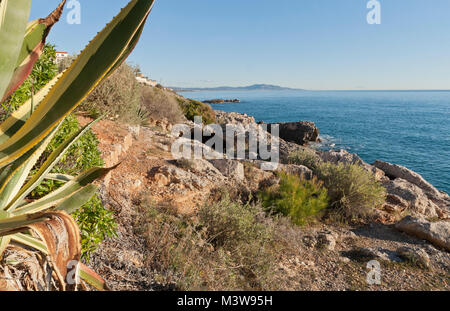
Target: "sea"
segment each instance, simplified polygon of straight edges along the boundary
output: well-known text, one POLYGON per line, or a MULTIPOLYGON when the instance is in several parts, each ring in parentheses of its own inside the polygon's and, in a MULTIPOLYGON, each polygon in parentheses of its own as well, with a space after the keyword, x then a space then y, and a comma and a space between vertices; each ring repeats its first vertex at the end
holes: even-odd
POLYGON ((212 99, 239 99, 241 103, 228 103, 212 105, 215 110, 244 113, 255 117, 256 121, 262 121, 269 123, 299 121, 313 121, 319 129, 322 142, 312 146, 322 150, 333 150, 345 149, 350 152, 356 153, 365 161, 369 163, 380 160, 402 165, 414 170, 440 190, 450 193, 450 91, 306 91, 284 90, 280 91, 213 91, 185 92, 180 94, 186 97, 202 101, 212 99))

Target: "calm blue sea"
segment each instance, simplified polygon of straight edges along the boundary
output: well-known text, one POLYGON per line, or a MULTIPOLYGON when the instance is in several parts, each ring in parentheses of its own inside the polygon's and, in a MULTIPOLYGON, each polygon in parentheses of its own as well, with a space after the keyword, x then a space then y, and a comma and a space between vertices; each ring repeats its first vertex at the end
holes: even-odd
POLYGON ((201 100, 220 98, 229 99, 239 98, 242 102, 213 105, 213 109, 231 112, 246 113, 255 117, 257 121, 272 122, 282 122, 306 120, 315 122, 319 129, 324 143, 318 148, 329 149, 338 149, 343 148, 360 156, 367 162, 371 163, 378 159, 406 166, 419 173, 439 189, 450 193, 450 92, 439 91, 280 91, 257 91, 253 92, 188 92, 181 94, 186 97, 201 100))

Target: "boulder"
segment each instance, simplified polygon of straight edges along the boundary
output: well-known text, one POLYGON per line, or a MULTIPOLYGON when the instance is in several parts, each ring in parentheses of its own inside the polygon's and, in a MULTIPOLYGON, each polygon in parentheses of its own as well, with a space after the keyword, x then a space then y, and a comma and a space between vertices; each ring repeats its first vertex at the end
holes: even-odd
POLYGON ((426 268, 429 268, 431 264, 431 261, 429 256, 425 250, 415 247, 403 246, 399 248, 398 248, 396 252, 400 255, 399 256, 414 263, 418 264, 426 268))
POLYGON ((419 174, 403 166, 398 165, 380 161, 377 161, 372 165, 380 169, 391 179, 400 178, 409 182, 417 186, 421 189, 426 193, 430 194, 432 196, 440 197, 441 193, 432 185, 428 182, 419 174))
POLYGON ((401 262, 401 258, 399 257, 397 253, 390 250, 379 247, 375 248, 359 248, 358 253, 362 256, 367 258, 380 260, 388 262, 401 262))
POLYGON ((405 217, 405 218, 395 225, 396 229, 397 229, 415 237, 426 240, 437 246, 442 248, 450 252, 450 221, 445 221, 431 222, 421 217, 417 218, 410 216, 405 217))
POLYGON ((326 249, 331 251, 335 249, 336 244, 336 240, 333 234, 329 233, 320 233, 317 238, 318 246, 326 249))
POLYGON ((331 150, 321 153, 321 157, 324 162, 330 162, 336 164, 340 163, 347 164, 355 164, 362 165, 365 163, 357 154, 353 154, 348 152, 342 149, 338 151, 332 150, 331 150))
POLYGON ((301 165, 288 164, 286 165, 279 165, 278 171, 280 171, 284 172, 288 174, 297 176, 301 178, 304 178, 308 180, 312 179, 313 175, 313 174, 312 170, 305 166, 301 165))
POLYGON ((243 164, 239 162, 234 160, 224 159, 219 159, 217 160, 209 160, 209 162, 225 176, 238 181, 244 181, 245 177, 243 164))
POLYGON ((286 141, 295 143, 301 145, 305 145, 311 142, 315 142, 319 141, 319 130, 313 122, 302 121, 298 122, 280 123, 279 126, 279 137, 286 141))
POLYGON ((317 237, 316 235, 317 242, 316 247, 321 248, 323 248, 329 250, 334 250, 338 241, 340 237, 338 233, 328 229, 318 232, 317 237))
POLYGON ((388 204, 395 206, 398 205, 403 211, 406 204, 408 211, 415 215, 421 215, 431 217, 439 217, 443 214, 438 206, 431 200, 427 196, 421 188, 403 179, 398 178, 384 183, 388 194, 388 204))

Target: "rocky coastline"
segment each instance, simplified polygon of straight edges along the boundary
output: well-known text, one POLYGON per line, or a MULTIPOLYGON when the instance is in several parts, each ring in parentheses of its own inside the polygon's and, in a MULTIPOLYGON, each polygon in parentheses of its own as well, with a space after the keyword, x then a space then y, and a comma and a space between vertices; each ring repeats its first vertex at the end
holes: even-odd
POLYGON ((230 103, 238 103, 242 102, 238 99, 214 99, 210 100, 207 100, 203 101, 203 103, 208 104, 213 104, 230 103))
MULTIPOLYGON (((118 290, 148 290, 167 289, 169 285, 158 282, 153 271, 145 264, 148 251, 145 241, 133 227, 134 220, 138 215, 132 203, 143 199, 139 196, 144 190, 155 204, 171 205, 181 215, 195 215, 197 208, 215 196, 218 189, 225 188, 241 198, 251 198, 261 186, 279 183, 277 172, 282 171, 312 179, 314 174, 310 167, 288 163, 288 157, 293 151, 306 150, 316 153, 324 162, 356 164, 373 174, 377 181, 386 188, 387 196, 385 205, 377 211, 373 221, 364 225, 336 225, 324 223, 308 228, 299 229, 296 239, 299 244, 296 254, 289 255, 279 262, 278 274, 287 285, 283 285, 285 290, 337 290, 360 289, 366 290, 449 289, 448 274, 450 263, 450 224, 449 220, 450 198, 447 194, 439 191, 418 174, 402 166, 380 161, 370 164, 365 162, 357 155, 343 150, 317 151, 308 147, 308 142, 319 140, 319 131, 312 122, 289 123, 280 127, 284 129, 279 140, 281 162, 276 171, 261 170, 261 165, 265 161, 225 158, 216 160, 197 159, 193 160, 174 159, 171 153, 171 145, 179 137, 171 133, 172 125, 167 121, 159 120, 148 127, 116 129, 118 124, 103 120, 93 128, 99 136, 102 152, 112 165, 118 162, 123 163, 108 176, 108 183, 103 182, 101 194, 105 205, 117 213, 119 237, 107 239, 96 252, 91 263, 105 278, 112 288, 118 290), (365 278, 365 265, 370 258, 380 261, 387 270, 385 282, 377 287, 369 287, 360 279, 365 278), (115 143, 120 153, 116 149, 111 150, 111 137, 117 132, 128 132, 126 145, 115 143), (404 263, 411 259, 415 262, 421 262, 425 269, 405 268, 404 263)), ((260 126, 253 117, 244 114, 215 111, 218 125, 232 124, 249 128, 260 126)), ((211 149, 202 142, 192 140, 193 145, 205 150, 211 149)), ((185 121, 190 126, 194 126, 193 122, 185 121)))

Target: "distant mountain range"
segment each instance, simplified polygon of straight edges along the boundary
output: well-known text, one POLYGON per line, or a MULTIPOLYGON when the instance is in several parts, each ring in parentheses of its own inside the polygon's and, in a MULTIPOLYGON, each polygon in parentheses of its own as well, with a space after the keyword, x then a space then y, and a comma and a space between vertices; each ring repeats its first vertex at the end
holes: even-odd
POLYGON ((178 92, 182 92, 209 91, 271 91, 294 90, 303 90, 301 89, 296 89, 283 87, 274 85, 262 84, 255 84, 255 85, 240 87, 232 87, 226 86, 210 88, 190 88, 170 87, 170 88, 178 92))

